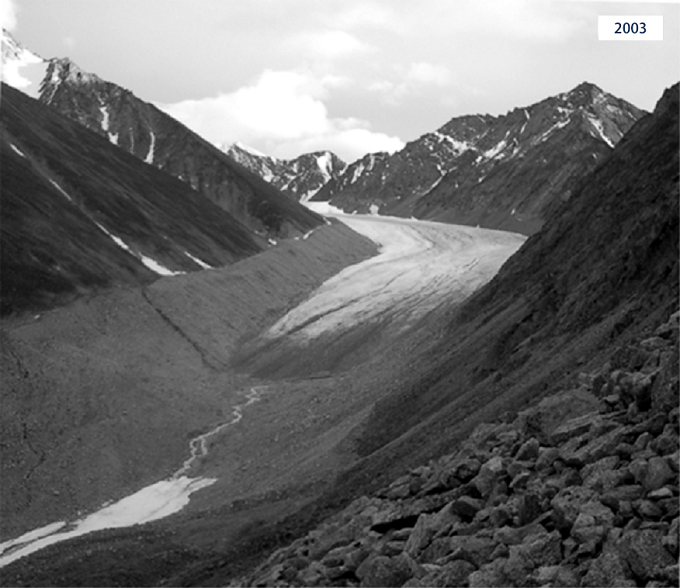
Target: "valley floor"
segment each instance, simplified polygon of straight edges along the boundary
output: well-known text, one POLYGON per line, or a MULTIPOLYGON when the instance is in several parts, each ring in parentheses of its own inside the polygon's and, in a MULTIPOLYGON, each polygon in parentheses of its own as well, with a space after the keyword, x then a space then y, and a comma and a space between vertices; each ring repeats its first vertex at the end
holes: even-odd
MULTIPOLYGON (((424 315, 441 305, 455 305, 492 277, 505 260, 520 247, 525 237, 509 233, 426 222, 360 215, 339 218, 360 242, 357 232, 380 246, 379 254, 360 261, 369 251, 366 239, 352 251, 346 230, 328 227, 272 255, 272 251, 221 270, 160 280, 145 291, 144 298, 153 308, 146 324, 153 333, 158 317, 163 324, 161 332, 138 343, 152 368, 145 371, 143 362, 134 368, 153 391, 141 418, 152 419, 155 431, 168 427, 175 439, 165 442, 159 432, 153 445, 164 465, 153 478, 125 471, 125 484, 118 479, 99 484, 99 492, 86 496, 90 506, 78 504, 78 489, 68 504, 55 510, 60 517, 79 507, 96 513, 91 504, 110 488, 116 490, 103 497, 114 500, 136 492, 146 483, 151 487, 163 478, 161 471, 176 472, 188 454, 189 440, 226 421, 239 400, 238 392, 258 387, 257 403, 243 408, 243 419, 208 439, 208 452, 183 473, 198 481, 209 480, 181 513, 153 524, 182 537, 179 543, 194 548, 220 549, 260 517, 280 516, 300 508, 355 459, 351 435, 363 422, 376 401, 390 391, 370 385, 380 351, 400 344, 401 335, 424 315), (335 274, 304 298, 304 284, 313 284, 313 278, 300 279, 300 270, 290 270, 299 282, 291 286, 286 264, 302 263, 307 268, 325 261, 309 254, 311 248, 330 248, 328 255, 342 256, 339 247, 348 247, 345 258, 358 261, 335 274), (165 364, 172 379, 184 371, 183 387, 194 379, 201 390, 177 390, 158 373, 165 364), (345 231, 341 239, 323 241, 323 231, 345 231), (182 426, 183 412, 192 414, 182 426)), ((33 323, 4 331, 11 344, 3 368, 13 373, 9 351, 45 395, 45 385, 59 376, 43 367, 36 376, 35 357, 25 350, 42 344, 52 361, 57 354, 68 357, 72 348, 92 350, 92 340, 102 342, 101 323, 89 335, 76 338, 52 329, 64 324, 53 315, 41 329, 33 323)), ((68 422, 68 439, 50 450, 48 435, 38 440, 61 466, 55 473, 40 461, 30 490, 42 507, 23 519, 20 508, 5 510, 20 523, 13 528, 27 530, 25 523, 56 524, 45 532, 60 533, 47 501, 37 495, 48 492, 45 482, 59 494, 59 480, 70 471, 58 451, 75 450, 69 461, 77 461, 85 418, 90 444, 96 444, 101 430, 95 414, 68 422)), ((27 563, 54 572, 71 566, 78 549, 54 547, 9 567, 27 563)), ((105 331, 112 340, 125 340, 140 324, 127 322, 105 331)), ((116 366, 101 369, 99 358, 87 384, 95 390, 116 366)), ((135 411, 140 399, 134 395, 120 399, 114 411, 135 411)), ((18 555, 17 547, 6 541, 5 565, 18 555)), ((77 487, 84 464, 78 464, 67 487, 77 487)), ((121 511, 126 526, 147 520, 121 511)), ((124 429, 140 441, 138 418, 124 429)), ((118 299, 110 320, 120 322, 124 315, 118 299)), ((25 415, 28 408, 13 396, 12 408, 25 415)), ((92 530, 125 526, 113 518, 108 525, 94 526, 92 530)), ((88 406, 104 401, 111 413, 110 400, 86 397, 88 406)), ((12 487, 15 496, 27 487, 25 479, 12 487)), ((101 349, 110 353, 107 361, 116 361, 109 342, 101 349)), ((66 398, 69 388, 59 381, 59 394, 66 398)), ((106 438, 109 454, 116 451, 115 441, 106 438)), ((135 306, 139 299, 131 294, 124 303, 135 306)), ((78 539, 80 547, 98 540, 78 539)), ((91 447, 88 459, 98 459, 91 447)), ((93 365, 78 365, 85 372, 93 365)))

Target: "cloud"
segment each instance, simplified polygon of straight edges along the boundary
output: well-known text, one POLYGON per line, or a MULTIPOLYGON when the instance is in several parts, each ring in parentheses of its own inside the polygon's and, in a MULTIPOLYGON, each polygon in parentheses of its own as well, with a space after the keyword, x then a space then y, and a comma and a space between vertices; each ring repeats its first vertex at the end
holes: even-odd
POLYGON ((346 79, 335 76, 316 77, 306 72, 265 70, 251 85, 242 87, 233 92, 198 100, 187 100, 173 104, 157 104, 160 108, 195 131, 213 144, 221 145, 239 141, 275 157, 288 158, 313 150, 330 149, 349 162, 369 152, 384 150, 393 151, 402 147, 403 143, 399 138, 372 131, 368 122, 354 118, 332 118, 324 102, 332 88, 349 83, 346 79))
POLYGON ((367 90, 381 94, 385 103, 393 105, 398 104, 407 94, 414 94, 424 89, 435 87, 441 88, 451 85, 453 77, 449 69, 445 66, 422 61, 412 63, 408 66, 398 65, 393 67, 396 79, 392 80, 386 79, 373 81, 369 86, 367 90))
POLYGON ((321 57, 333 59, 357 54, 370 50, 370 47, 360 41, 353 35, 347 32, 339 30, 327 30, 329 31, 309 33, 301 36, 298 41, 303 45, 305 51, 309 52, 317 58, 321 57))
POLYGON ((14 0, 0 0, 0 26, 10 31, 15 30, 17 23, 17 7, 14 0))
POLYGON ((419 62, 411 64, 405 76, 408 83, 415 85, 427 85, 444 86, 448 85, 451 79, 451 75, 449 69, 443 66, 425 62, 419 62))

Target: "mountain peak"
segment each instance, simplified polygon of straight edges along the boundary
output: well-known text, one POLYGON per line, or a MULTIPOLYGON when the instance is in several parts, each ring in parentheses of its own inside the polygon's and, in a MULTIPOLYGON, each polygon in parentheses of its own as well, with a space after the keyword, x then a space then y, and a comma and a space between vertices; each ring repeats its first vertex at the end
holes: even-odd
POLYGON ((51 81, 58 79, 61 81, 67 81, 71 83, 87 85, 104 81, 96 75, 85 71, 68 58, 56 58, 49 61, 50 65, 48 72, 51 81))
POLYGON ((236 141, 223 150, 228 153, 231 149, 236 150, 244 151, 250 154, 260 157, 266 157, 271 159, 271 157, 249 146, 244 144, 239 141, 236 141))

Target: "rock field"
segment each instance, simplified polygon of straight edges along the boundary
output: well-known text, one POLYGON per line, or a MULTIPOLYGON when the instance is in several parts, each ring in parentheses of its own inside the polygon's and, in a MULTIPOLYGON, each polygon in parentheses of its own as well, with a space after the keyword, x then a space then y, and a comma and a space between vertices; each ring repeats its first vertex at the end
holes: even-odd
POLYGON ((556 393, 529 409, 479 426, 456 452, 417 468, 371 496, 363 496, 288 547, 276 551, 249 577, 239 579, 235 585, 274 586, 555 586, 678 586, 679 519, 678 514, 678 332, 680 312, 676 313, 650 337, 619 350, 626 369, 613 369, 607 363, 596 374, 581 374, 577 388, 556 393))

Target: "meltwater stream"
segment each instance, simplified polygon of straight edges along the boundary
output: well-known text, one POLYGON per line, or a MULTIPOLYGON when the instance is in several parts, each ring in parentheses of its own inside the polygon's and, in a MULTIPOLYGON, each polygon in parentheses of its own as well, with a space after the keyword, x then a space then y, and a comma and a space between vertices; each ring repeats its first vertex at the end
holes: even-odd
POLYGON ((193 439, 190 443, 190 455, 179 469, 170 477, 146 487, 85 517, 69 523, 63 521, 53 523, 27 533, 17 538, 0 543, 0 567, 53 544, 99 530, 132 526, 157 520, 178 512, 187 505, 191 494, 216 482, 214 478, 192 478, 187 476, 195 464, 209 452, 209 439, 241 421, 244 409, 260 399, 264 386, 255 386, 245 393, 245 401, 232 407, 232 419, 193 439))

